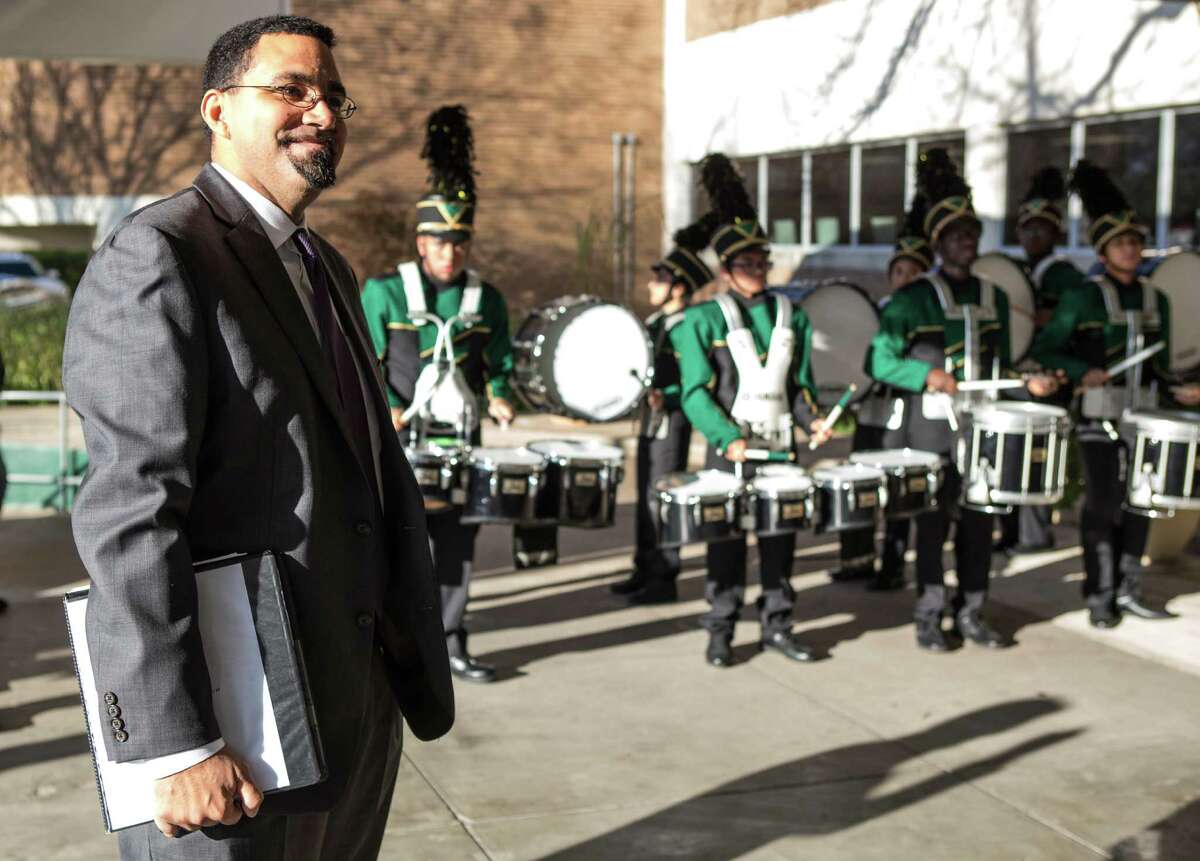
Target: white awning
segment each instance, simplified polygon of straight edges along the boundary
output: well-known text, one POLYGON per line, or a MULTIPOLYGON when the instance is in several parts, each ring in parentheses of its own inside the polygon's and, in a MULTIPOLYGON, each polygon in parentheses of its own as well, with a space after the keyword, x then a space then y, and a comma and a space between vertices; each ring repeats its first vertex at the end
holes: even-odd
POLYGON ((235 24, 258 16, 290 12, 291 0, 1 0, 0 5, 0 57, 22 59, 77 60, 90 62, 139 64, 157 62, 180 64, 202 63, 215 37, 235 24))

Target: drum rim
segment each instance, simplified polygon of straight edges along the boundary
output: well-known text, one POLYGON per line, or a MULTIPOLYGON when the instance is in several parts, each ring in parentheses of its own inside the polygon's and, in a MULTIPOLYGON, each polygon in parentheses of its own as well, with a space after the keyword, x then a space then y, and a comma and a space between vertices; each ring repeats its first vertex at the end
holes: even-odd
POLYGON ((929 468, 943 466, 944 459, 941 455, 925 450, 904 447, 895 449, 872 449, 859 452, 851 452, 848 459, 851 464, 860 464, 886 470, 908 467, 916 467, 929 468), (920 455, 924 457, 924 463, 920 460, 915 460, 907 464, 897 463, 884 464, 878 460, 867 460, 866 458, 873 455, 878 456, 887 453, 892 453, 920 455))
POLYGON ((655 481, 655 491, 661 500, 676 502, 683 502, 690 505, 708 499, 739 499, 745 491, 745 481, 737 478, 734 474, 722 470, 709 468, 700 470, 671 473, 655 481), (666 486, 667 481, 687 475, 693 481, 700 477, 714 474, 719 476, 724 480, 728 479, 736 483, 727 491, 716 491, 710 494, 692 494, 682 499, 670 492, 684 485, 680 484, 670 487, 666 486))
POLYGON ((1130 426, 1140 435, 1144 433, 1157 439, 1176 442, 1189 442, 1200 439, 1200 412, 1166 410, 1162 409, 1146 410, 1129 411, 1121 420, 1122 424, 1130 426), (1183 415, 1195 416, 1191 420, 1176 418, 1183 415))
POLYGON ((544 440, 538 440, 526 444, 523 448, 542 457, 549 462, 562 466, 570 465, 591 467, 618 466, 624 461, 624 450, 618 446, 595 440, 576 440, 560 438, 544 440), (610 457, 596 456, 576 456, 560 454, 554 454, 540 450, 536 446, 555 443, 566 443, 584 445, 590 444, 602 448, 609 449, 612 453, 610 457))
POLYGON ((466 458, 467 464, 472 467, 479 466, 495 471, 497 467, 507 467, 514 472, 530 473, 544 471, 546 463, 545 457, 529 451, 523 447, 512 448, 494 447, 471 448, 466 458), (530 456, 539 458, 538 462, 532 463, 527 461, 509 462, 497 460, 492 452, 508 452, 523 453, 530 456), (485 452, 482 456, 478 452, 485 452))
POLYGON ((1069 427, 1071 422, 1069 413, 1066 409, 1052 405, 1019 401, 998 401, 992 403, 968 405, 964 411, 972 423, 988 430, 998 430, 1002 431, 1017 430, 1034 432, 1054 430, 1056 426, 1069 427), (988 417, 995 417, 998 421, 989 421, 988 417))
POLYGON ((853 463, 844 463, 827 467, 823 467, 813 470, 811 474, 814 483, 822 485, 829 481, 864 481, 868 480, 879 481, 886 480, 887 474, 885 470, 865 464, 853 463), (837 474, 834 470, 841 470, 854 467, 857 471, 866 473, 857 478, 851 478, 837 474))
POLYGON ((798 483, 789 487, 765 487, 758 484, 759 476, 755 476, 746 483, 745 491, 749 495, 772 498, 773 499, 782 498, 784 494, 797 494, 805 498, 815 493, 816 485, 809 476, 762 476, 762 480, 773 481, 794 481, 798 483))

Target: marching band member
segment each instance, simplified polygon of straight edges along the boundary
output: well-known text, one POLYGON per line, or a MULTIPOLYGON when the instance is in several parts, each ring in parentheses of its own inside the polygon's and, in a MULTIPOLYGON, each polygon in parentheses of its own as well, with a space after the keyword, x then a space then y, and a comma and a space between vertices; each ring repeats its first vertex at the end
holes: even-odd
MULTIPOLYGON (((1017 237, 1025 253, 1025 259, 1017 262, 1022 266, 1034 290, 1035 308, 1035 331, 1041 331, 1049 322, 1062 296, 1067 290, 1083 281, 1085 277, 1070 260, 1054 253, 1056 244, 1064 231, 1064 218, 1061 206, 1066 196, 1065 180, 1060 169, 1046 166, 1032 177, 1030 187, 1017 210, 1017 237)), ((1003 517, 1003 537, 995 549, 1016 555, 1047 550, 1055 546, 1051 520, 1052 506, 1042 505, 1015 506, 1012 513, 1003 517)), ((1067 406, 1060 395, 1055 397, 1052 401, 1058 406, 1067 406)))
MULTIPOLYGON (((754 465, 745 463, 750 444, 780 451, 795 451, 793 424, 798 423, 822 442, 829 438, 815 408, 815 387, 810 366, 811 326, 806 314, 783 296, 766 293, 770 246, 735 168, 723 154, 712 154, 702 162, 702 178, 719 223, 710 242, 721 264, 717 279, 726 290, 718 298, 687 309, 684 321, 671 331, 671 339, 680 361, 683 412, 708 441, 706 467, 732 471, 739 462, 750 476, 754 465)), ((707 545, 706 597, 711 609, 700 620, 710 636, 705 659, 715 667, 732 665, 731 639, 743 600, 746 580, 746 539, 742 536, 707 545)), ((815 654, 792 634, 793 591, 789 580, 794 560, 795 534, 759 538, 762 595, 758 600, 763 646, 797 661, 811 661, 815 654)))
MULTIPOLYGON (((876 555, 874 529, 847 530, 840 533, 840 571, 832 576, 834 580, 846 580, 870 577, 867 588, 873 591, 886 591, 902 588, 904 584, 904 558, 909 540, 910 524, 908 519, 890 519, 886 523, 879 571, 874 570, 876 555)), ((903 234, 896 241, 894 252, 887 265, 889 284, 893 293, 916 279, 933 266, 933 251, 923 234, 924 200, 918 196, 904 219, 903 234)), ((855 432, 852 441, 852 452, 882 449, 892 402, 883 386, 877 386, 857 408, 855 432)), ((886 305, 890 297, 885 297, 880 304, 881 308, 886 305)))
MULTIPOLYGON (((982 227, 971 205, 970 190, 943 149, 933 149, 921 155, 917 183, 929 204, 923 230, 940 258, 940 265, 897 292, 882 312, 880 328, 866 359, 870 376, 901 393, 897 407, 902 419, 894 430, 890 424, 884 443, 887 448, 910 447, 951 457, 953 436, 946 412, 960 380, 992 375, 993 369, 1008 370, 1010 345, 1008 299, 1002 290, 971 275, 982 227), (968 316, 978 334, 968 344, 966 336, 968 316)), ((946 467, 937 508, 916 517, 918 596, 914 611, 918 647, 942 653, 950 648, 941 625, 947 607, 942 550, 962 480, 951 461, 946 467)), ((965 508, 961 509, 954 544, 958 587, 951 606, 958 633, 965 639, 992 648, 1005 644, 983 617, 990 574, 992 515, 965 508)), ((1037 377, 1027 384, 1033 395, 1044 396, 1057 389, 1054 378, 1037 377)))
POLYGON ((712 272, 699 256, 712 234, 712 219, 707 217, 675 233, 673 250, 652 266, 653 276, 647 285, 650 302, 657 309, 645 321, 654 349, 654 382, 642 409, 637 454, 637 479, 636 550, 632 577, 611 587, 615 594, 629 594, 632 603, 645 604, 669 603, 676 600, 680 560, 678 548, 659 548, 656 482, 668 474, 686 469, 692 427, 682 409, 679 365, 668 335, 683 319, 692 294, 714 279, 712 272))
POLYGON ((1148 231, 1104 169, 1082 159, 1071 174, 1071 189, 1079 194, 1089 218, 1089 237, 1105 271, 1066 289, 1047 327, 1035 339, 1031 355, 1045 367, 1062 369, 1083 391, 1078 439, 1083 462, 1085 494, 1080 526, 1085 572, 1083 592, 1093 627, 1110 628, 1118 624, 1124 611, 1145 619, 1169 618, 1172 614, 1146 606, 1141 599, 1142 556, 1147 538, 1149 518, 1121 508, 1125 495, 1122 473, 1125 451, 1113 426, 1125 408, 1155 407, 1158 395, 1141 387, 1141 380, 1156 380, 1182 407, 1200 405, 1200 384, 1168 388, 1173 381, 1167 369, 1171 311, 1168 297, 1137 273, 1148 231), (1113 386, 1105 367, 1137 350, 1140 336, 1142 346, 1168 341, 1166 348, 1145 364, 1130 370, 1113 386))
MULTIPOLYGON (((405 411, 413 404, 421 371, 432 361, 440 326, 458 314, 465 317, 449 327, 455 362, 474 400, 463 407, 478 418, 478 404, 485 401, 488 414, 501 424, 514 418, 508 379, 513 364, 505 297, 468 267, 476 205, 473 139, 465 107, 445 106, 430 114, 422 155, 430 165, 430 191, 417 203, 417 261, 400 264, 396 272, 368 279, 361 294, 369 330, 383 369, 396 432, 410 436, 405 411)), ((443 511, 427 512, 436 575, 441 586, 442 616, 453 674, 466 681, 492 682, 495 669, 470 657, 464 620, 478 526, 461 524, 461 507, 452 506, 443 511)), ((427 436, 453 435, 453 427, 426 427, 427 436)), ((478 445, 481 431, 476 417, 467 441, 478 445)))

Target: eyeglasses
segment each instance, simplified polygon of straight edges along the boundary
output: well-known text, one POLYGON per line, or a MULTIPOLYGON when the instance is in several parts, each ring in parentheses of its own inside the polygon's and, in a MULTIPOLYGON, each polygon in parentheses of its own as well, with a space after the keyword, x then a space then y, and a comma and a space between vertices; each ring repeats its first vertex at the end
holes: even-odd
POLYGON ((338 93, 321 94, 316 88, 300 84, 266 85, 242 85, 224 86, 223 91, 241 88, 250 88, 273 92, 289 104, 305 110, 312 110, 323 99, 330 109, 338 118, 345 120, 352 116, 358 107, 357 103, 346 95, 338 93))
POLYGON ((735 260, 730 264, 730 268, 739 272, 754 273, 768 273, 772 266, 772 262, 769 258, 761 261, 753 261, 735 260))

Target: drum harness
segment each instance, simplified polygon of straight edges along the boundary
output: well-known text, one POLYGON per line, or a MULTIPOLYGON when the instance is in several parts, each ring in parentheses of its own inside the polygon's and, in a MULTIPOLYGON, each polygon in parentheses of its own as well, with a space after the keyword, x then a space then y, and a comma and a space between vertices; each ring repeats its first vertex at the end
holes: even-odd
POLYGON ((476 271, 469 270, 458 313, 443 321, 427 309, 421 276, 416 261, 408 261, 398 266, 405 293, 409 317, 418 324, 437 326, 437 334, 431 362, 422 369, 416 382, 413 402, 404 412, 405 422, 418 418, 415 428, 418 443, 425 436, 428 424, 452 425, 460 441, 465 444, 479 425, 480 419, 476 398, 455 360, 453 346, 453 327, 458 321, 471 326, 481 320, 479 313, 482 300, 482 283, 476 271))
MULTIPOLYGON (((647 402, 643 402, 640 418, 639 437, 661 440, 668 438, 669 425, 665 411, 652 408, 647 402)), ((664 317, 662 327, 653 345, 653 355, 655 359, 664 347, 671 330, 683 320, 685 315, 682 310, 664 317)), ((663 311, 658 311, 644 320, 648 329, 665 316, 663 311)))
POLYGON ((776 293, 776 322, 772 332, 765 362, 760 361, 753 334, 746 324, 737 301, 727 293, 716 296, 716 301, 724 316, 728 331, 726 342, 738 374, 737 393, 729 415, 754 440, 761 440, 767 449, 775 451, 790 451, 794 444, 794 422, 786 396, 788 375, 795 350, 796 335, 791 327, 792 304, 786 296, 776 293))
MULTIPOLYGON (((980 279, 980 303, 959 305, 954 298, 953 291, 941 276, 930 270, 924 276, 933 287, 946 320, 962 320, 964 327, 964 361, 963 372, 964 380, 972 382, 981 380, 980 323, 997 321, 995 298, 996 286, 990 281, 980 279)), ((950 423, 952 430, 957 431, 957 405, 950 395, 943 393, 922 393, 922 413, 926 419, 935 420, 941 419, 950 423)), ((972 402, 995 399, 995 392, 972 392, 965 396, 972 402)), ((998 357, 994 357, 991 376, 995 379, 999 375, 998 357)), ((953 375, 953 361, 948 356, 945 361, 945 370, 953 375)))
MULTIPOLYGON (((1111 423, 1126 411, 1156 403, 1156 383, 1145 389, 1142 385, 1142 363, 1129 368, 1125 386, 1108 385, 1084 390, 1081 407, 1083 417, 1101 421, 1109 438, 1117 437, 1111 423)), ((1126 327, 1126 358, 1145 348, 1145 332, 1160 330, 1161 322, 1157 309, 1157 295, 1155 286, 1145 278, 1139 278, 1142 294, 1141 311, 1122 309, 1117 289, 1105 275, 1096 275, 1089 279, 1100 291, 1105 305, 1109 325, 1126 327)))

